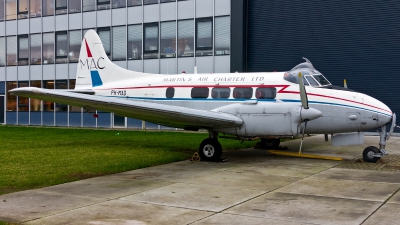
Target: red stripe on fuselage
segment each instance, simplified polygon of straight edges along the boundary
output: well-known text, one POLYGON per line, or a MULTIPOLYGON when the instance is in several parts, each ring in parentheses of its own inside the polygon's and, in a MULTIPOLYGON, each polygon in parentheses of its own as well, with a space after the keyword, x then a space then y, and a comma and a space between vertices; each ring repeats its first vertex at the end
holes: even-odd
MULTIPOLYGON (((126 89, 124 90, 133 89, 155 88, 229 88, 233 87, 248 88, 260 87, 269 88, 282 88, 279 90, 277 90, 277 93, 284 94, 296 94, 300 95, 300 92, 296 91, 286 91, 286 89, 291 86, 289 85, 266 85, 260 84, 262 85, 174 85, 152 86, 140 86, 136 87, 114 88, 99 88, 94 90, 111 90, 126 89)), ((339 100, 353 103, 377 109, 388 112, 392 115, 392 112, 388 110, 384 109, 371 105, 347 99, 339 98, 337 97, 318 94, 312 93, 307 93, 307 95, 315 96, 320 97, 331 99, 339 100)))

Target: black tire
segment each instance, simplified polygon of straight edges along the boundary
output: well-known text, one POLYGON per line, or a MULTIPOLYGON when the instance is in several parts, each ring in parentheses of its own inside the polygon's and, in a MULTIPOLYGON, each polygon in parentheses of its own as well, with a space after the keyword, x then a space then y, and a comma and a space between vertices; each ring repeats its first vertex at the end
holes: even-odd
POLYGON ((261 138, 261 147, 264 149, 275 149, 279 147, 280 143, 280 139, 267 139, 263 138, 262 140, 261 138))
POLYGON ((365 162, 369 162, 376 163, 380 158, 381 157, 377 157, 373 156, 373 154, 380 153, 380 151, 377 147, 373 146, 368 146, 370 147, 365 148, 363 152, 363 158, 365 162))
POLYGON ((216 161, 220 160, 222 153, 222 147, 218 140, 211 138, 207 138, 201 142, 199 149, 199 154, 202 161, 216 161))

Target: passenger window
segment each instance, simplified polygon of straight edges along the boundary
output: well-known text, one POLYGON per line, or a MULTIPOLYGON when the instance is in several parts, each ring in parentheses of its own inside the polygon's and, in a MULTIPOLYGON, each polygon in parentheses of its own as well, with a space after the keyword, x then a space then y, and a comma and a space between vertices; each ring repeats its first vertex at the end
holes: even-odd
POLYGON ((233 93, 233 98, 238 99, 251 99, 253 94, 253 89, 251 88, 234 88, 233 93))
POLYGON ((276 97, 276 88, 257 88, 256 91, 256 98, 259 99, 275 99, 276 97))
POLYGON ((166 98, 173 98, 174 96, 174 92, 175 92, 174 88, 167 88, 166 91, 166 98))
POLYGON ((212 91, 212 95, 211 93, 212 98, 217 99, 228 99, 230 96, 230 88, 213 88, 212 91))
POLYGON ((192 88, 191 93, 191 97, 194 98, 208 98, 209 94, 209 88, 192 88))

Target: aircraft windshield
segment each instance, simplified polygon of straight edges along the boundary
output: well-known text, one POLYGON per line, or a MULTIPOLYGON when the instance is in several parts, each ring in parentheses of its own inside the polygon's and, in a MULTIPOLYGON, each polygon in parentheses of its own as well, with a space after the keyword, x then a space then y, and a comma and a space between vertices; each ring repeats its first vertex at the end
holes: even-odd
POLYGON ((331 84, 319 71, 315 70, 315 69, 309 60, 305 59, 307 61, 298 65, 288 72, 287 71, 284 75, 284 79, 290 82, 298 84, 298 76, 299 72, 301 72, 303 76, 303 81, 305 85, 310 85, 314 87, 324 86, 328 85, 332 85, 331 84))

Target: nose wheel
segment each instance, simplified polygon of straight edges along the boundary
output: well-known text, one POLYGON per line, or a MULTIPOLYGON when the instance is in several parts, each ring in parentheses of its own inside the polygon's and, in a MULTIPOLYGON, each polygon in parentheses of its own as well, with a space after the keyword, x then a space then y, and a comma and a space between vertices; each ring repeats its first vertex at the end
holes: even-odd
POLYGON ((365 148, 363 152, 363 158, 365 162, 369 162, 376 163, 381 157, 381 152, 377 147, 373 146, 368 146, 370 147, 365 148))

